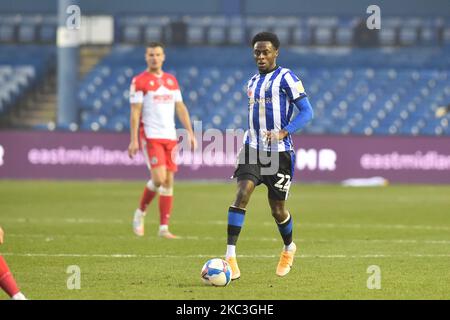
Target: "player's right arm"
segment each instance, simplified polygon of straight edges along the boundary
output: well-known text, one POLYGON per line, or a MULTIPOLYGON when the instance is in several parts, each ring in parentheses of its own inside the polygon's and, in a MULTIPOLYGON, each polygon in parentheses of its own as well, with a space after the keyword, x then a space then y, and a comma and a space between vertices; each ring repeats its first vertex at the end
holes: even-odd
POLYGON ((135 156, 139 149, 139 127, 142 109, 142 103, 133 103, 132 105, 131 103, 130 122, 130 143, 128 149, 128 153, 130 158, 133 158, 135 156))
POLYGON ((4 238, 4 233, 1 227, 0 228, 0 244, 3 244, 3 238, 4 240, 3 236, 4 238))
POLYGON ((137 83, 136 78, 133 78, 130 88, 130 102, 131 106, 130 117, 130 143, 128 149, 129 158, 133 158, 139 150, 139 127, 141 118, 141 114, 143 106, 143 91, 139 87, 137 83))

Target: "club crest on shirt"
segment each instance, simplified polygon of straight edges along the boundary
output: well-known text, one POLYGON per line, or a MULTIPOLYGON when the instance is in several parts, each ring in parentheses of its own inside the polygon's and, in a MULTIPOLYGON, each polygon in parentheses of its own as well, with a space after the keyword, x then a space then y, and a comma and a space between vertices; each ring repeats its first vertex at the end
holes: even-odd
POLYGON ((174 84, 173 80, 169 78, 168 80, 167 78, 167 83, 169 86, 173 86, 174 84))
POLYGON ((303 85, 301 81, 297 81, 295 85, 299 93, 304 93, 305 91, 303 85))
POLYGON ((270 80, 266 85, 265 87, 265 91, 268 91, 271 87, 272 84, 272 80, 270 80))
POLYGON ((154 86, 155 82, 152 80, 150 80, 149 84, 151 85, 149 86, 154 86))
POLYGON ((154 165, 158 163, 158 158, 155 156, 151 158, 151 164, 154 165))

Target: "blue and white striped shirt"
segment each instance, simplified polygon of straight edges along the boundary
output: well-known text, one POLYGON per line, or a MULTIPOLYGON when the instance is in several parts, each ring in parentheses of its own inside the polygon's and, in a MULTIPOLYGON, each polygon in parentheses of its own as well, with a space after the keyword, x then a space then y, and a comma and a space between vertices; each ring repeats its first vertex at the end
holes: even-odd
POLYGON ((290 123, 294 109, 294 100, 307 96, 301 81, 290 69, 278 67, 270 73, 264 74, 256 74, 248 81, 247 88, 247 94, 249 101, 248 106, 249 110, 248 117, 248 129, 245 134, 244 139, 244 143, 255 149, 269 151, 276 151, 280 152, 284 151, 293 150, 293 146, 292 139, 290 134, 277 143, 268 144, 263 138, 264 132, 272 130, 278 131, 284 128, 290 123))

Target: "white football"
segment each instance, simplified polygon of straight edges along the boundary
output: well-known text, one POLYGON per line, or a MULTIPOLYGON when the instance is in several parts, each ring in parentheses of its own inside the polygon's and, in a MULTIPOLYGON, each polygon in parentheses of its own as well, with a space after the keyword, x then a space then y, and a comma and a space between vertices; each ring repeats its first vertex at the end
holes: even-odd
POLYGON ((228 262, 222 259, 218 258, 214 258, 207 261, 202 268, 201 273, 201 278, 204 283, 209 285, 216 286, 227 286, 231 281, 232 272, 231 267, 228 262))

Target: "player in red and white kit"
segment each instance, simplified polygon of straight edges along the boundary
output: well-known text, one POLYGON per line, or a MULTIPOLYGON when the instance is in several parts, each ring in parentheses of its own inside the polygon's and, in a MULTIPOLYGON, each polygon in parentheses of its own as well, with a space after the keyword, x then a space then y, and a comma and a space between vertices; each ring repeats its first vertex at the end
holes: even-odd
MULTIPOLYGON (((2 256, 0 254, 0 287, 14 300, 26 300, 25 296, 21 293, 12 274, 9 269, 8 265, 2 256)), ((0 226, 0 244, 4 244, 3 243, 4 232, 0 226)))
POLYGON ((177 139, 174 117, 176 113, 180 121, 187 131, 189 142, 192 148, 196 148, 196 143, 187 107, 183 102, 181 92, 176 78, 172 75, 164 72, 162 68, 165 58, 163 43, 154 42, 147 45, 145 56, 148 69, 133 78, 130 90, 131 113, 130 118, 130 142, 128 150, 129 156, 133 157, 141 147, 152 177, 148 182, 141 197, 139 208, 135 212, 133 222, 134 233, 139 236, 144 236, 144 219, 147 207, 159 192, 160 225, 158 235, 170 239, 177 238, 168 230, 169 220, 173 204, 173 195, 174 173, 178 170, 174 159, 176 153, 177 139))

